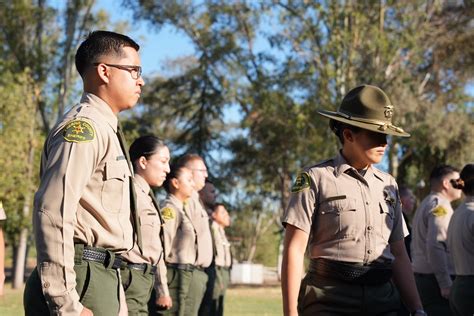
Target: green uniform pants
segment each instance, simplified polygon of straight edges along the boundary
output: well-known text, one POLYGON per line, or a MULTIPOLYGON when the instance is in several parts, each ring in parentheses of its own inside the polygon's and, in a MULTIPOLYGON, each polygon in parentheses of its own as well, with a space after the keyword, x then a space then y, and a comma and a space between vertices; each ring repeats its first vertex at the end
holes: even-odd
MULTIPOLYGON (((118 269, 107 268, 102 264, 97 262, 83 261, 75 264, 74 269, 76 273, 76 289, 80 298, 80 302, 94 313, 94 315, 115 316, 118 314, 120 305, 119 300, 119 296, 120 278, 118 269)), ((25 315, 49 315, 50 313, 43 294, 41 282, 37 269, 35 269, 32 273, 27 281, 24 294, 24 303, 25 315)))
POLYGON ((121 268, 121 274, 122 284, 124 288, 128 310, 128 315, 133 316, 137 315, 144 316, 148 315, 148 302, 150 298, 154 282, 154 275, 148 270, 142 271, 128 268, 126 265, 121 268))
POLYGON ((172 308, 168 310, 158 310, 155 303, 156 299, 156 293, 154 289, 153 291, 148 305, 149 307, 149 315, 161 315, 184 316, 191 315, 185 308, 185 301, 188 294, 193 275, 193 271, 174 268, 167 266, 167 276, 169 293, 172 300, 172 308))
POLYGON ((192 280, 190 285, 188 294, 185 301, 186 316, 193 316, 198 315, 199 308, 204 297, 206 291, 206 287, 208 279, 208 275, 203 270, 199 269, 194 269, 192 275, 192 280))
POLYGON ((452 315, 448 300, 442 297, 439 286, 435 277, 434 274, 422 274, 416 273, 415 276, 416 285, 422 302, 423 307, 426 312, 429 316, 450 316, 452 315))
POLYGON ((397 290, 391 281, 378 285, 367 285, 355 284, 333 279, 325 278, 309 273, 305 277, 302 282, 298 299, 298 305, 299 315, 306 316, 314 315, 323 316, 348 315, 354 316, 355 315, 366 316, 370 315, 385 316, 395 316, 400 306, 400 298, 397 290))
POLYGON ((216 277, 213 294, 213 299, 212 306, 211 315, 220 316, 224 316, 224 301, 226 290, 230 282, 230 272, 229 268, 216 267, 216 277))
POLYGON ((468 276, 456 276, 451 289, 449 302, 454 316, 470 316, 474 315, 474 275, 468 276))
POLYGON ((206 289, 205 294, 201 303, 200 306, 198 313, 199 316, 210 316, 214 315, 213 312, 213 296, 214 288, 216 280, 216 268, 215 264, 211 264, 211 266, 205 269, 205 273, 207 274, 208 278, 206 285, 206 289))

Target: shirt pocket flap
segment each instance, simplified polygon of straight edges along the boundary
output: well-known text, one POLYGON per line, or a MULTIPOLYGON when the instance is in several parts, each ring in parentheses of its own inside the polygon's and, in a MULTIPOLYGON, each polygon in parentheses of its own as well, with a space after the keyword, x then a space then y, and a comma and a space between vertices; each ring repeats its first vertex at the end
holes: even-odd
POLYGON ((126 161, 109 161, 111 162, 106 162, 105 169, 105 176, 106 180, 115 179, 125 181, 125 180, 129 175, 128 167, 126 161))
POLYGON ((342 212, 349 211, 356 211, 355 202, 356 202, 354 198, 349 197, 345 195, 336 196, 328 197, 321 202, 319 208, 321 214, 338 214, 342 212))

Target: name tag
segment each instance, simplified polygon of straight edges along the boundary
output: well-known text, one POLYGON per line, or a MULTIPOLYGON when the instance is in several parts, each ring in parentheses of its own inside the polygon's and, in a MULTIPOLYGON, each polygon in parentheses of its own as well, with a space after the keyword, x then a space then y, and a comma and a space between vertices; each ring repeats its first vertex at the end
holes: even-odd
POLYGON ((116 157, 116 161, 126 160, 126 157, 123 155, 118 156, 116 157))

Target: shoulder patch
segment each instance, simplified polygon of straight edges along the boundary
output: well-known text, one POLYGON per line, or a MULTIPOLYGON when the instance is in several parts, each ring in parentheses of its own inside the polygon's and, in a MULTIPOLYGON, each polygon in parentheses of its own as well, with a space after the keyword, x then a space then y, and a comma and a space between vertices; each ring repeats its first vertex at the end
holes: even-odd
POLYGON ((306 189, 310 187, 310 184, 311 182, 309 174, 307 172, 303 172, 299 174, 294 183, 291 190, 292 193, 296 193, 306 189))
POLYGON ((92 141, 95 137, 95 131, 91 124, 85 121, 79 119, 75 119, 66 124, 63 130, 63 137, 66 141, 79 143, 92 141))
POLYGON ((175 218, 175 213, 173 209, 169 207, 166 207, 161 210, 161 213, 164 220, 170 220, 175 218))
POLYGON ((434 216, 438 217, 445 216, 447 213, 447 211, 443 206, 439 205, 437 207, 433 209, 433 212, 432 212, 434 216))

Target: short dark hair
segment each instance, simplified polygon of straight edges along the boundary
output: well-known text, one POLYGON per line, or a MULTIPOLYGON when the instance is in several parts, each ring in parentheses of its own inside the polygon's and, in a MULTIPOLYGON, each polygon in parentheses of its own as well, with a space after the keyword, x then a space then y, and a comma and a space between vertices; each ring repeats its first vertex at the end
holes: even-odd
POLYGON ((171 193, 171 180, 175 178, 178 178, 181 174, 183 169, 187 168, 186 166, 177 164, 178 163, 173 163, 170 168, 170 172, 168 173, 164 182, 163 185, 167 193, 171 193))
POLYGON ((462 189, 465 195, 469 195, 470 196, 474 195, 474 164, 468 164, 463 167, 463 168, 460 174, 460 177, 463 182, 462 189))
POLYGON ((440 165, 435 167, 432 171, 430 175, 430 186, 433 186, 437 184, 442 180, 446 177, 445 176, 454 172, 460 172, 456 168, 450 165, 440 165))
POLYGON ((212 208, 212 212, 215 212, 216 211, 218 207, 222 206, 223 207, 227 210, 227 209, 224 203, 215 203, 212 208))
POLYGON ((180 166, 184 166, 187 167, 189 163, 196 160, 200 160, 204 163, 205 163, 204 159, 200 156, 197 154, 192 153, 188 153, 181 156, 177 159, 176 164, 180 166))
POLYGON ((78 49, 75 56, 75 63, 77 70, 82 78, 88 66, 99 61, 100 57, 107 55, 113 55, 117 57, 124 57, 123 47, 131 47, 138 51, 140 47, 136 42, 127 36, 118 33, 100 30, 91 32, 81 44, 78 49))
POLYGON ((355 133, 358 133, 362 128, 354 126, 332 119, 330 119, 329 122, 329 127, 338 138, 341 144, 344 144, 344 140, 343 131, 344 129, 348 129, 355 133))
POLYGON ((137 171, 136 162, 139 158, 143 156, 147 159, 154 154, 155 154, 158 149, 162 147, 166 147, 164 141, 157 137, 152 135, 146 135, 138 138, 133 142, 129 149, 130 159, 133 165, 134 170, 137 171))

